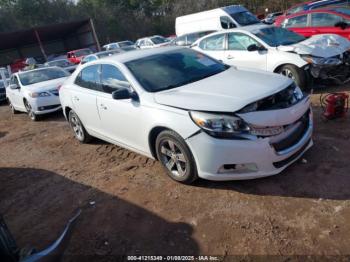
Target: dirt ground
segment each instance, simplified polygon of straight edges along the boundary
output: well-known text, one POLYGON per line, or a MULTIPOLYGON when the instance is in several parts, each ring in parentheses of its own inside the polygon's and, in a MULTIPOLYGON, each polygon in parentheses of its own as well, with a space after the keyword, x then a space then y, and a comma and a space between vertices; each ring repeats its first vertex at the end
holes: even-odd
MULTIPOLYGON (((343 119, 325 122, 321 118, 321 110, 317 104, 318 97, 313 95, 315 120, 314 147, 305 154, 304 160, 292 165, 280 175, 252 181, 214 182, 201 180, 192 186, 181 185, 168 178, 159 163, 124 149, 98 140, 86 145, 79 144, 74 138, 70 129, 60 112, 49 116, 38 122, 31 122, 25 114, 11 115, 7 105, 0 106, 0 210, 21 247, 30 245, 39 249, 51 243, 62 230, 76 208, 83 207, 83 212, 74 232, 64 260, 69 261, 82 257, 85 262, 94 260, 91 255, 98 255, 101 260, 114 261, 116 255, 126 254, 131 255, 219 255, 226 260, 235 255, 283 255, 283 261, 297 258, 302 260, 307 257, 295 257, 295 255, 312 255, 315 260, 326 254, 331 261, 340 259, 339 255, 350 255, 350 113, 343 119)), ((349 86, 336 89, 350 90, 349 86)))

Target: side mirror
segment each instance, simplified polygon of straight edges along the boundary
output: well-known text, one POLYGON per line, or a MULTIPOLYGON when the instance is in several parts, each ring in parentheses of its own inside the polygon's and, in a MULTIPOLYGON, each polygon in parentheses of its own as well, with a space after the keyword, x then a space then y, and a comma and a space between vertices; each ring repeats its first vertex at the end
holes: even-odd
POLYGON ((9 88, 15 90, 21 88, 16 84, 13 84, 9 85, 9 88))
POLYGON ((134 92, 130 92, 130 90, 126 88, 121 88, 113 92, 112 93, 112 98, 116 100, 121 100, 130 99, 137 100, 138 98, 137 94, 134 92))
POLYGON ((262 46, 258 46, 255 44, 253 44, 247 47, 247 51, 251 52, 256 51, 267 51, 265 50, 267 49, 262 46))
POLYGON ((339 27, 340 28, 343 30, 344 30, 349 26, 346 22, 340 21, 342 22, 337 22, 335 25, 335 27, 339 27))

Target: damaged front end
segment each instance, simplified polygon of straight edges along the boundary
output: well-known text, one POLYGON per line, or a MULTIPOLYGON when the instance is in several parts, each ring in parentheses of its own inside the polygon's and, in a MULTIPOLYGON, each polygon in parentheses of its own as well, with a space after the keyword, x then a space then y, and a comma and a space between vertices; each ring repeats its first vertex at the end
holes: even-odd
POLYGON ((342 84, 346 83, 350 81, 350 51, 347 51, 342 54, 336 56, 325 58, 321 57, 317 57, 309 55, 300 55, 304 60, 308 62, 308 64, 306 67, 310 74, 313 78, 318 79, 327 80, 327 79, 336 81, 338 83, 342 84))

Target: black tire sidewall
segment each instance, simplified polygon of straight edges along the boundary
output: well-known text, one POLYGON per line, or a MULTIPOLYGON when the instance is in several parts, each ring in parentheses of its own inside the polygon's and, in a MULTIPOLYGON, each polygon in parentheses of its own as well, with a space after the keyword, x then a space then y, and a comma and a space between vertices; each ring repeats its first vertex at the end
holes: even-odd
POLYGON ((184 140, 175 131, 166 130, 161 132, 158 136, 156 140, 156 152, 158 160, 160 161, 163 167, 167 172, 168 175, 174 180, 178 182, 186 184, 190 184, 195 181, 198 177, 196 164, 193 156, 189 148, 184 140), (183 153, 185 157, 186 161, 186 174, 182 177, 177 177, 172 174, 167 168, 162 161, 162 157, 160 152, 161 148, 161 145, 164 140, 170 140, 174 142, 180 149, 183 153))
POLYGON ((282 74, 282 71, 285 69, 287 69, 291 71, 295 78, 295 81, 298 86, 303 90, 306 90, 307 88, 307 81, 305 72, 301 69, 296 66, 292 65, 284 65, 280 70, 280 74, 282 74))

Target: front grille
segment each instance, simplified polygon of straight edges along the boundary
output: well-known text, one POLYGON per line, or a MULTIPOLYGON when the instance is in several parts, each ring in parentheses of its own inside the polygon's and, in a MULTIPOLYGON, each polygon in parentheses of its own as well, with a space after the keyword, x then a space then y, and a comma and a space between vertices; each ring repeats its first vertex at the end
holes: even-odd
POLYGON ((302 138, 307 131, 309 127, 310 117, 309 118, 310 111, 308 110, 297 122, 297 123, 301 123, 300 125, 292 134, 276 143, 271 144, 277 152, 287 149, 298 143, 302 138))
POLYGON ((55 104, 57 105, 42 106, 41 106, 38 108, 40 112, 41 111, 48 110, 57 108, 61 106, 60 104, 55 104))
POLYGON ((291 156, 284 160, 278 162, 274 162, 273 164, 275 168, 280 168, 285 166, 299 157, 301 153, 305 150, 310 143, 311 139, 307 141, 307 143, 295 153, 291 156))

